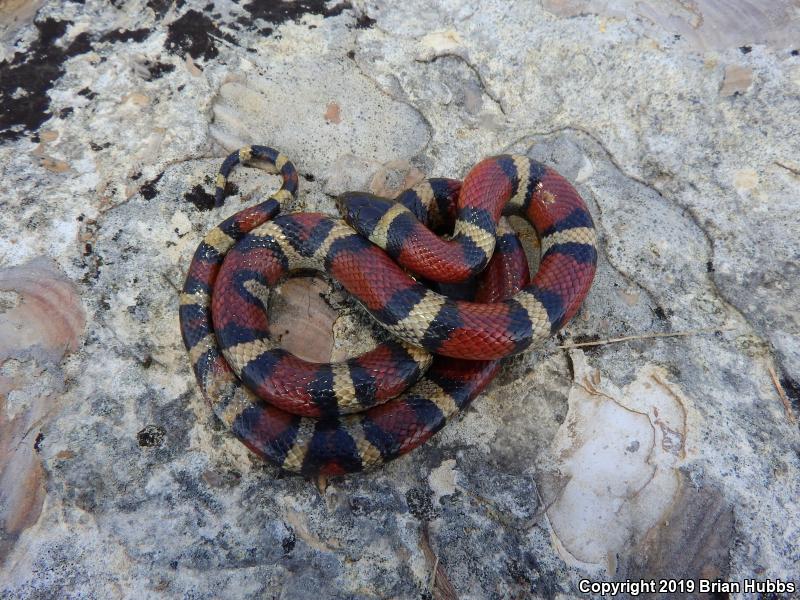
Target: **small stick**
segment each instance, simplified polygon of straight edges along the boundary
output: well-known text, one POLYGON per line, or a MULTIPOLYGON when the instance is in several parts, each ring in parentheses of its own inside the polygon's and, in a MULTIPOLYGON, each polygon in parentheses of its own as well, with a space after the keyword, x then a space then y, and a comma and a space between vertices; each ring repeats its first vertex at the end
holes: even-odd
POLYGON ((169 285, 179 294, 181 293, 181 289, 168 277, 165 273, 161 272, 162 277, 166 280, 169 285))
POLYGON ((786 416, 790 423, 795 424, 797 421, 788 398, 781 384, 773 367, 768 365, 768 371, 779 396, 783 404, 786 416))
POLYGON ((639 335, 626 336, 594 341, 571 344, 565 344, 557 346, 558 348, 567 349, 583 347, 604 345, 621 342, 635 340, 658 338, 683 337, 701 334, 713 333, 732 330, 732 327, 725 328, 715 327, 711 328, 699 329, 675 332, 658 332, 639 335))
POLYGON ((798 169, 786 164, 779 161, 774 161, 774 164, 783 168, 795 175, 800 176, 800 169, 798 169))
POLYGON ((443 569, 440 571, 440 563, 439 556, 433 550, 430 544, 428 528, 427 522, 422 523, 420 545, 427 562, 433 560, 433 566, 428 583, 428 589, 433 600, 458 600, 458 596, 456 592, 443 569))
POLYGON ((434 564, 431 573, 429 580, 428 585, 429 592, 433 595, 435 591, 436 585, 435 587, 437 571, 439 563, 439 559, 438 554, 434 554, 435 558, 434 564))
POLYGON ((328 477, 323 474, 317 474, 317 475, 314 481, 320 495, 324 495, 326 491, 328 484, 328 477))

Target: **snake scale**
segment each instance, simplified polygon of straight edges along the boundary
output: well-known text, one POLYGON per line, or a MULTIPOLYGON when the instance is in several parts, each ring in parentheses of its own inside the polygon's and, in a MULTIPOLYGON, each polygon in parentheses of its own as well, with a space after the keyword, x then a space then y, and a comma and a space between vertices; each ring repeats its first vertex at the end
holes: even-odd
POLYGON ((259 158, 283 178, 282 187, 265 201, 237 212, 209 232, 195 251, 180 298, 180 329, 200 388, 218 418, 252 451, 291 473, 335 475, 378 466, 422 444, 484 389, 499 370, 499 360, 549 338, 577 312, 592 283, 596 266, 595 228, 587 207, 573 187, 555 171, 524 156, 502 155, 484 159, 462 181, 430 178, 392 200, 360 192, 347 192, 336 200, 344 221, 319 213, 280 213, 297 194, 299 175, 287 157, 266 146, 248 146, 226 157, 217 177, 216 202, 222 205, 227 177, 235 165, 259 158), (380 344, 369 353, 338 363, 309 363, 278 347, 270 336, 266 305, 270 289, 292 272, 322 270, 338 281, 395 339, 380 344), (530 222, 540 238, 541 265, 532 280, 519 240, 502 216, 519 214, 530 222), (450 227, 453 235, 442 237, 436 234, 450 227))

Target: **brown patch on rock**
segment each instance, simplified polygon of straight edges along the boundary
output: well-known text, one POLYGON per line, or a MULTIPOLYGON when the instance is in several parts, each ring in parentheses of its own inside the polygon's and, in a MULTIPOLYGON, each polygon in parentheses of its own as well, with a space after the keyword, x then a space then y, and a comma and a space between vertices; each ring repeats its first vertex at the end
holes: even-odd
POLYGON ((371 180, 369 187, 370 192, 379 196, 390 198, 394 198, 401 192, 417 184, 425 178, 424 173, 412 165, 406 160, 394 160, 386 163, 380 167, 371 180))
POLYGON ((272 337, 282 348, 305 360, 316 362, 330 362, 334 342, 332 330, 338 315, 336 311, 328 305, 324 298, 329 289, 324 279, 316 277, 293 277, 274 289, 270 297, 270 329, 272 337))
POLYGON ((70 166, 67 162, 47 156, 42 156, 40 160, 40 165, 47 170, 56 173, 63 173, 69 170, 70 166))
POLYGON ((33 447, 34 441, 25 437, 25 430, 28 424, 24 419, 6 420, 4 410, 0 410, 0 565, 10 551, 17 537, 26 529, 35 524, 38 519, 45 495, 44 480, 44 471, 33 447), (24 441, 29 441, 23 446, 18 445, 24 441))
POLYGON ((724 76, 720 91, 720 96, 727 97, 745 93, 750 87, 753 81, 753 72, 751 68, 734 65, 730 65, 726 67, 724 76))
POLYGON ((0 563, 4 560, 20 533, 38 521, 45 494, 43 469, 38 454, 46 450, 48 439, 40 434, 63 388, 63 381, 56 367, 64 354, 77 349, 85 323, 85 315, 76 289, 50 259, 37 258, 24 265, 0 269, 0 290, 5 291, 0 322, 0 563), (10 393, 20 390, 19 397, 11 404, 10 393))
POLYGON ((57 131, 49 130, 42 130, 39 135, 41 141, 47 143, 55 141, 59 137, 59 133, 57 131))
MULTIPOLYGON (((730 553, 735 537, 735 524, 733 508, 725 499, 720 489, 707 484, 697 488, 682 475, 679 491, 674 502, 656 527, 654 527, 621 565, 617 577, 621 579, 683 579, 696 581, 700 579, 727 580, 730 569, 730 553)), ((675 596, 668 594, 649 594, 642 598, 665 598, 675 596)), ((712 594, 698 594, 692 597, 711 598, 712 594)))
POLYGON ((147 106, 150 102, 150 97, 140 92, 133 92, 126 95, 122 98, 122 104, 129 104, 134 107, 141 108, 147 106))
POLYGON ((74 286, 50 259, 39 257, 23 265, 0 269, 0 290, 17 294, 20 298, 14 307, 4 313, 0 328, 0 362, 36 345, 54 360, 59 360, 67 352, 76 350, 85 324, 85 315, 77 291, 74 286))
POLYGON ((337 124, 341 122, 341 110, 339 105, 335 102, 329 102, 326 107, 326 111, 324 115, 326 122, 330 123, 337 124))
POLYGON ((0 41, 7 42, 12 41, 15 34, 24 26, 32 22, 35 15, 38 10, 44 2, 44 0, 2 0, 0 3, 0 41))

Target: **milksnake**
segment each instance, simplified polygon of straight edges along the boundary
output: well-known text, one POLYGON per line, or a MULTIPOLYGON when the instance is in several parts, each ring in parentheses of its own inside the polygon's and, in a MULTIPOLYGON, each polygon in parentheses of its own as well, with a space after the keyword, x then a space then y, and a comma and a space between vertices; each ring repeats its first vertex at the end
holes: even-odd
POLYGON ((318 213, 279 213, 297 195, 298 173, 287 157, 266 146, 249 146, 227 156, 217 177, 216 202, 221 206, 228 175, 236 164, 260 159, 282 176, 282 187, 266 200, 231 216, 206 235, 194 254, 180 298, 180 329, 200 388, 218 418, 251 450, 289 472, 334 475, 375 467, 422 444, 485 388, 499 369, 499 360, 551 336, 577 312, 592 282, 596 265, 595 232, 588 208, 572 186, 555 171, 523 156, 503 155, 482 160, 463 180, 429 179, 391 200, 356 191, 343 194, 336 200, 344 221, 318 213), (396 340, 386 341, 367 354, 340 363, 320 364, 306 362, 278 347, 271 339, 266 312, 269 290, 287 275, 300 270, 324 271, 338 281, 396 340), (522 247, 502 216, 514 214, 524 216, 540 235, 541 265, 531 281, 522 247), (434 233, 451 225, 454 233, 445 240, 434 233))

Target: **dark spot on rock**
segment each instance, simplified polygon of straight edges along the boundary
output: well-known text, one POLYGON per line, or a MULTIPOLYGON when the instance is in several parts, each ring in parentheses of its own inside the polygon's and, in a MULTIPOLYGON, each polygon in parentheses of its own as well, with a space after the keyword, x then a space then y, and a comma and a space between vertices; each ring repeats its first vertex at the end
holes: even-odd
POLYGON ((281 542, 284 554, 287 555, 291 553, 294 548, 296 544, 296 536, 293 530, 289 529, 289 535, 283 538, 282 542, 281 542))
POLYGON ((558 575, 552 573, 548 573, 533 584, 532 591, 540 597, 549 599, 558 597, 560 589, 560 580, 558 575))
POLYGON ((158 176, 151 180, 146 182, 140 187, 139 192, 145 199, 150 200, 154 198, 158 193, 156 186, 157 184, 163 176, 163 172, 158 175, 158 176))
POLYGON ((66 118, 73 113, 74 109, 72 107, 68 107, 63 109, 59 112, 59 118, 64 119, 66 118))
POLYGON ((664 321, 668 320, 668 317, 665 311, 662 307, 658 306, 656 306, 653 310, 653 312, 657 318, 663 321, 664 321))
POLYGON ((131 180, 136 181, 141 178, 143 172, 139 171, 137 172, 131 176, 131 180))
POLYGON ((42 443, 44 439, 44 435, 40 432, 36 436, 33 447, 36 452, 39 452, 41 449, 41 443, 42 443))
POLYGON ((165 437, 166 432, 162 427, 154 425, 148 425, 137 433, 137 439, 140 447, 155 447, 161 445, 165 437))
POLYGON ((239 189, 238 185, 232 182, 226 182, 225 191, 225 196, 233 196, 239 194, 239 189))
POLYGON ((98 152, 111 146, 111 142, 107 142, 101 145, 93 142, 90 142, 90 147, 93 151, 98 152))
POLYGON ((147 6, 152 9, 158 18, 163 17, 169 9, 172 3, 172 0, 147 0, 147 6))
POLYGON ((433 519, 435 515, 435 511, 433 505, 431 497, 427 490, 419 487, 416 487, 409 490, 406 494, 406 502, 411 513, 421 521, 429 521, 433 519))
POLYGON ((77 94, 82 96, 90 100, 94 99, 97 95, 97 94, 92 91, 87 87, 85 87, 77 92, 77 94))
POLYGON ((183 55, 187 54, 194 58, 203 58, 207 60, 215 58, 218 54, 212 35, 234 43, 235 41, 230 35, 222 33, 209 17, 195 10, 190 10, 169 25, 165 47, 169 52, 183 55))
POLYGON ((207 193, 203 187, 198 184, 192 188, 192 190, 183 195, 185 199, 195 205, 198 210, 204 211, 211 210, 215 204, 215 199, 213 194, 207 193))
POLYGON ((633 440, 629 445, 625 447, 625 451, 628 452, 633 453, 637 452, 640 447, 640 442, 637 440, 633 440))
POLYGON ((93 249, 92 244, 87 242, 88 243, 85 243, 84 249, 83 256, 87 256, 91 254, 92 254, 93 249))
POLYGON ((210 469, 203 472, 202 477, 203 481, 213 488, 232 488, 239 484, 241 480, 241 475, 238 471, 232 470, 218 471, 210 469))
POLYGON ((709 260, 706 263, 706 268, 708 273, 712 273, 715 272, 715 267, 714 269, 713 261, 709 260))
POLYGON ((178 566, 178 561, 176 560, 174 560, 170 562, 169 565, 171 569, 176 570, 178 566))
POLYGON ((748 54, 752 51, 752 47, 748 45, 744 45, 738 48, 742 54, 748 54))
POLYGON ((175 65, 166 63, 158 62, 152 62, 148 61, 145 64, 149 74, 148 80, 153 80, 159 78, 165 74, 171 72, 175 70, 175 65))
POLYGON ((527 568, 520 560, 514 559, 510 559, 506 564, 506 569, 511 578, 518 583, 530 586, 531 582, 531 577, 527 568))
MULTIPOLYGON (((17 140, 27 132, 35 131, 49 118, 50 99, 47 92, 52 86, 65 72, 63 62, 70 57, 87 51, 91 48, 88 33, 81 33, 65 48, 56 43, 63 36, 70 22, 49 18, 35 24, 39 34, 38 38, 30 44, 25 51, 17 52, 10 59, 0 63, 0 140, 17 140)), ((61 117, 66 116, 62 110, 61 117)))
POLYGON ((371 18, 363 12, 357 17, 355 27, 359 29, 364 29, 372 27, 376 22, 376 20, 371 18))
POLYGON ((302 175, 305 180, 311 182, 315 181, 315 176, 309 173, 310 174, 304 174, 302 175))
POLYGON ((147 369, 151 367, 153 363, 153 359, 151 355, 146 355, 143 359, 141 364, 144 369, 147 369))
POLYGON ((800 407, 800 383, 788 376, 785 375, 780 378, 780 382, 787 396, 795 407, 800 407))
POLYGON ((790 53, 792 56, 796 56, 800 55, 800 50, 796 49, 795 49, 790 52, 790 53))
POLYGON ((601 336, 594 334, 589 335, 577 335, 573 337, 569 341, 570 343, 577 344, 582 343, 595 342, 599 340, 601 336))
POLYGON ((118 29, 105 34, 99 38, 99 42, 126 42, 131 41, 140 42, 147 38, 151 32, 150 29, 144 28, 131 30, 118 29))
POLYGON ((92 50, 91 38, 89 33, 84 32, 75 37, 65 52, 65 57, 69 57, 88 52, 92 50))
POLYGON ((326 9, 326 0, 301 0, 293 2, 277 2, 273 0, 253 0, 242 7, 250 13, 253 19, 262 19, 277 24, 292 20, 296 20, 306 14, 322 15, 326 17, 336 16, 340 14, 346 9, 351 8, 351 4, 347 2, 338 3, 326 9))
POLYGON ((355 51, 353 50, 349 50, 346 55, 349 59, 354 60, 355 56, 355 51))
POLYGON ((348 502, 351 513, 356 516, 361 516, 369 513, 374 510, 370 498, 359 495, 350 498, 348 502))

